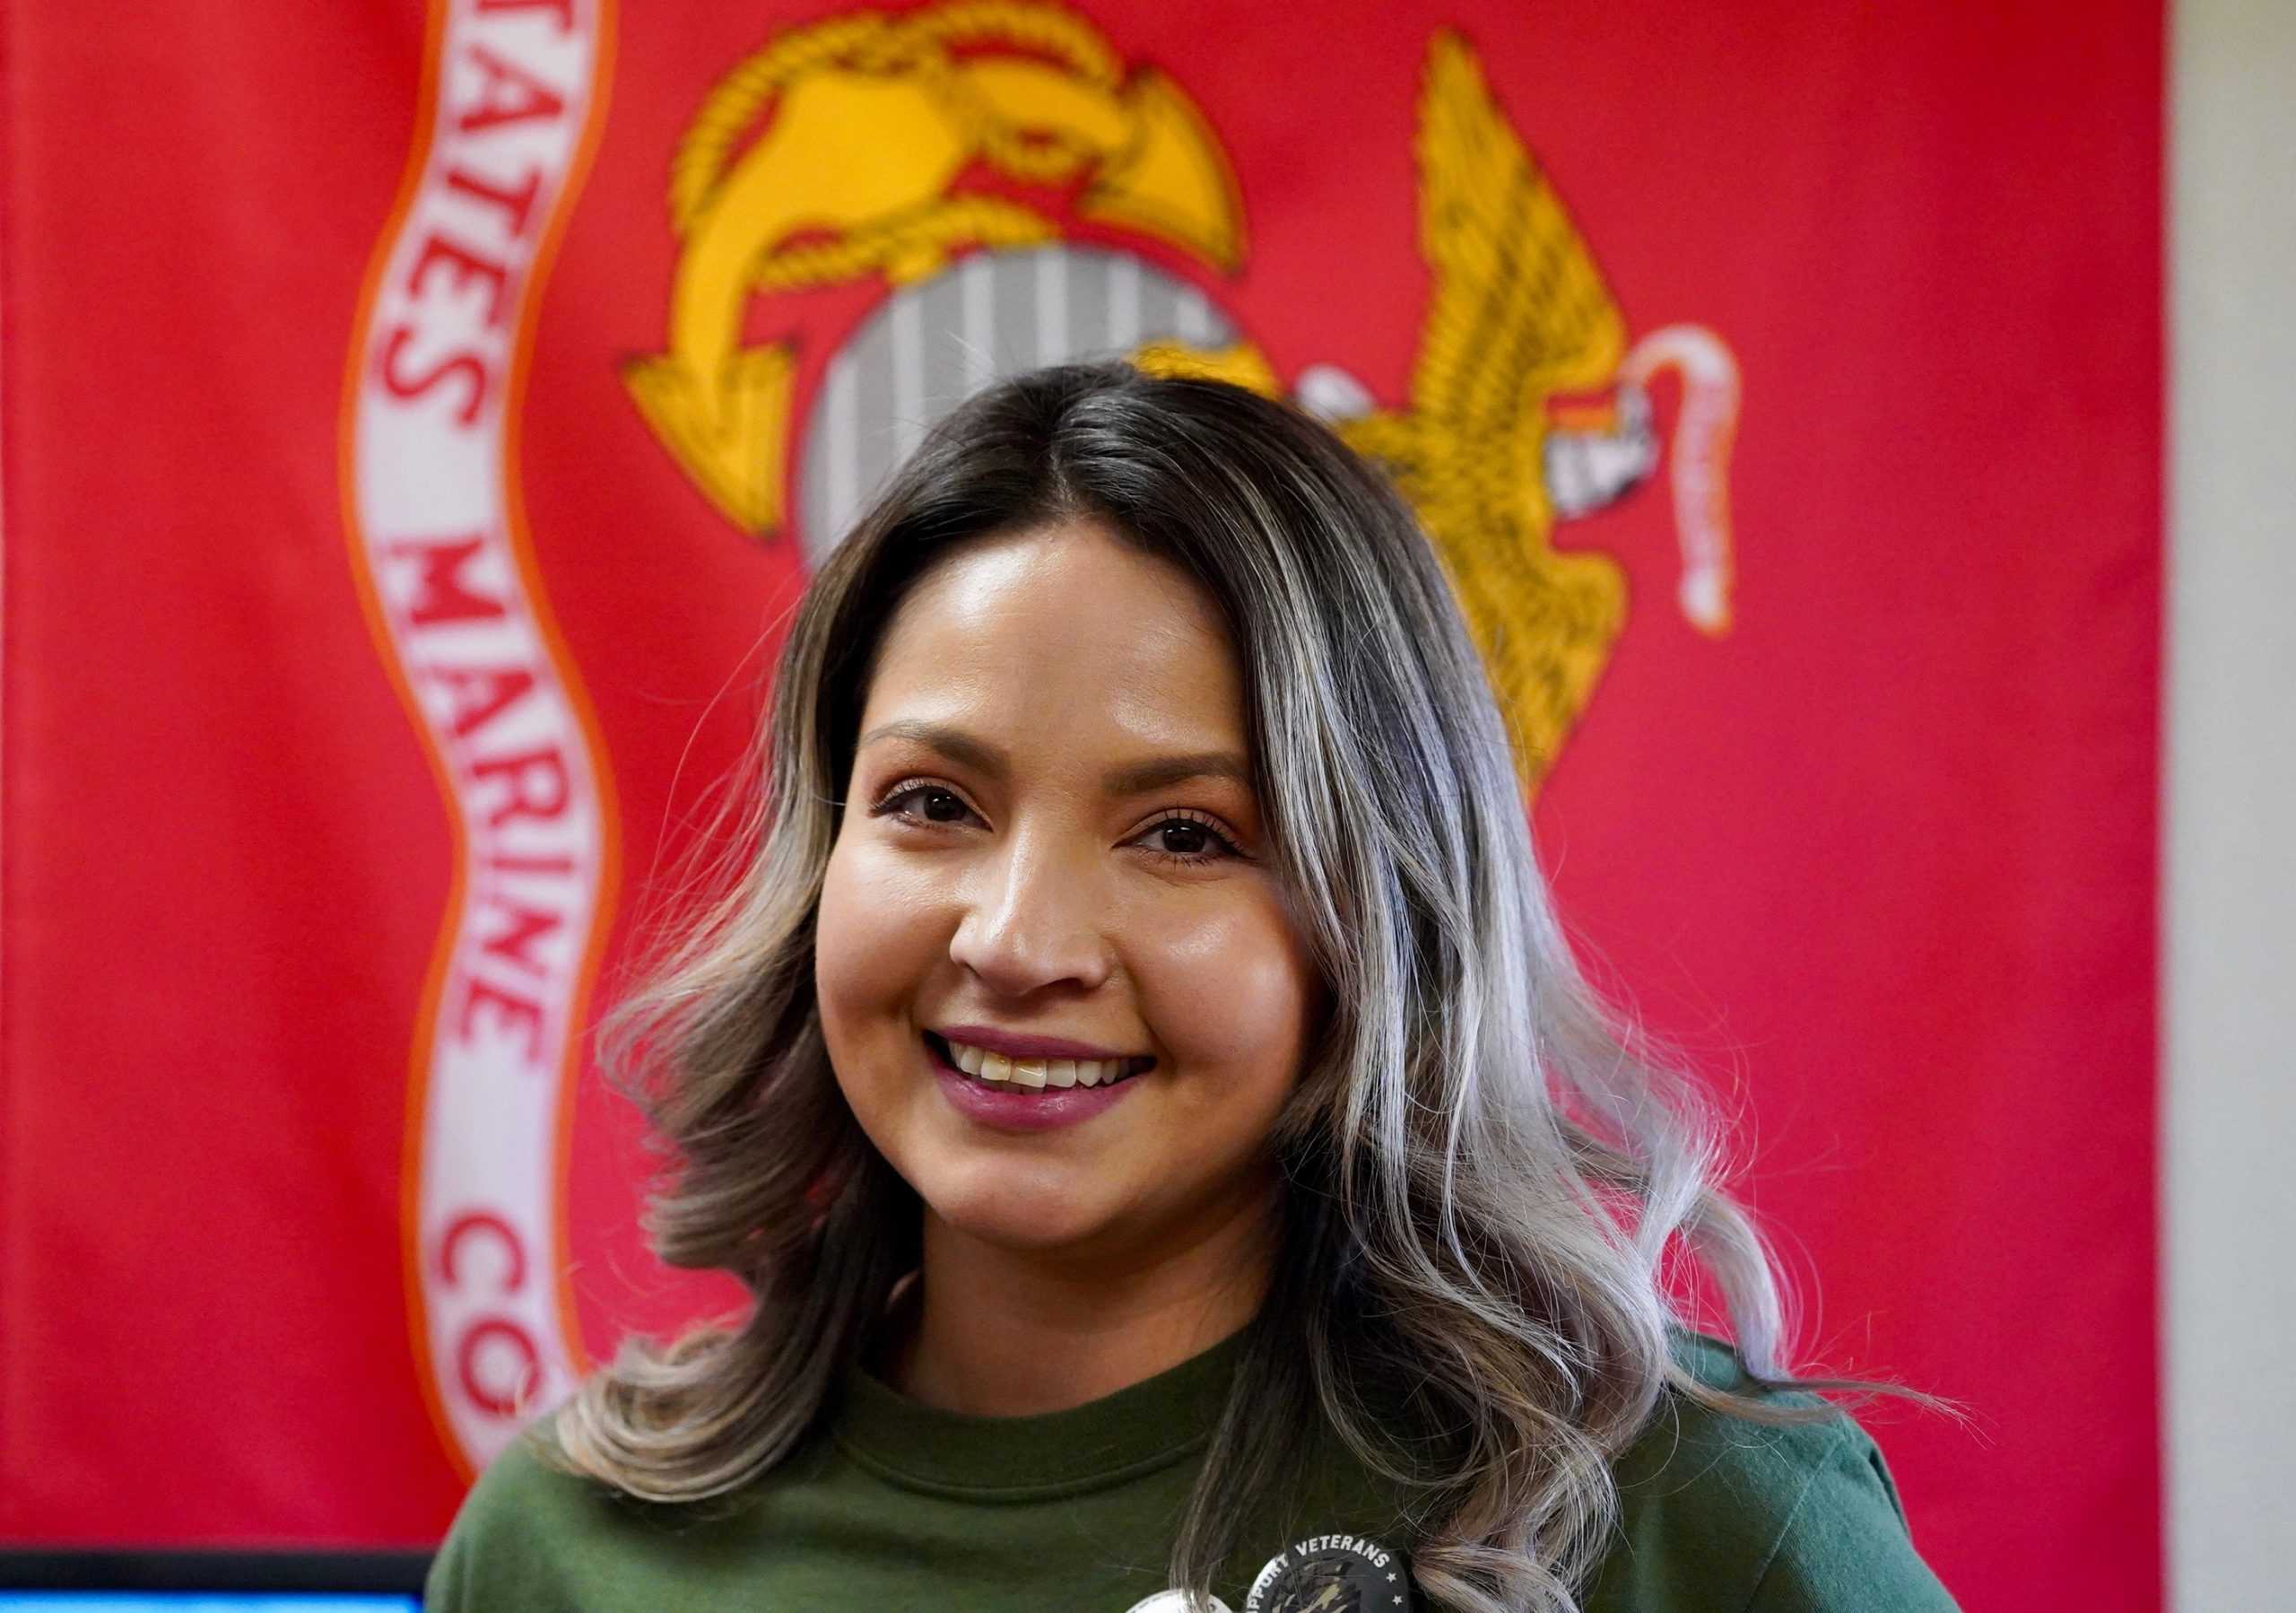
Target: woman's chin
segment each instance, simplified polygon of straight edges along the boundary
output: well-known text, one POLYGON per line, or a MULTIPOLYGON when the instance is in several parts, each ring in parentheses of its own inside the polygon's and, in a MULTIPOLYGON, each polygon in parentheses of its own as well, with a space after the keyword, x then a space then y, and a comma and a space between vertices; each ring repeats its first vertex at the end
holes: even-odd
POLYGON ((924 1195, 934 1215, 955 1232, 983 1243, 1017 1252, 1050 1253, 1098 1242, 1111 1229, 1109 1215, 1075 1192, 992 1180, 924 1195))

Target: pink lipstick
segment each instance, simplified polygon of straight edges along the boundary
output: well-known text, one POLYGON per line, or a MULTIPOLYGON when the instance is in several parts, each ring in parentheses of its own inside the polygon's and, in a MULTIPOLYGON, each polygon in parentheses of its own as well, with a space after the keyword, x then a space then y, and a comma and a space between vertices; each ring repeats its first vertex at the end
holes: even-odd
MULTIPOLYGON (((969 1076, 952 1063, 940 1037, 927 1032, 921 1039, 926 1058, 943 1094, 958 1112, 993 1129, 1017 1132, 1048 1130, 1080 1124, 1122 1101, 1141 1077, 1136 1075, 1098 1086, 1029 1087, 969 1076)), ((1073 1057, 1076 1054, 1022 1054, 1019 1056, 1073 1057)))

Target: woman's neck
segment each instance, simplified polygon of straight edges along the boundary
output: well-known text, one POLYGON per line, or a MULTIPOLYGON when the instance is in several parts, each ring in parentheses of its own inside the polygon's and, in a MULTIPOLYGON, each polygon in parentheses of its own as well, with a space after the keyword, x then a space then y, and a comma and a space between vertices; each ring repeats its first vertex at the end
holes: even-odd
POLYGON ((922 1269, 911 1316, 886 1365, 891 1381, 910 1398, 941 1408, 983 1416, 1025 1416, 1063 1410, 1104 1397, 1178 1365, 1233 1334, 1252 1318, 1268 1285, 1276 1237, 1272 1189, 1144 1251, 1126 1255, 1017 1250, 987 1243, 925 1211, 922 1269))

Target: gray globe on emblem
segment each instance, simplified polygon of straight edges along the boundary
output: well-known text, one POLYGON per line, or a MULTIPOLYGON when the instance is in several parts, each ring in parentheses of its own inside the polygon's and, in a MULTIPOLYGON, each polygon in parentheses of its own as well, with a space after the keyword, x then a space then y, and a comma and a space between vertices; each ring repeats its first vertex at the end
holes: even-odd
POLYGON ((935 421, 983 385, 1000 378, 1057 362, 1124 356, 1148 342, 1176 341, 1205 347, 1226 346, 1238 339, 1233 327, 1196 286, 1126 253, 1062 244, 1021 250, 974 252, 941 275, 895 290, 832 359, 805 423, 796 498, 801 538, 809 564, 819 564, 935 421))

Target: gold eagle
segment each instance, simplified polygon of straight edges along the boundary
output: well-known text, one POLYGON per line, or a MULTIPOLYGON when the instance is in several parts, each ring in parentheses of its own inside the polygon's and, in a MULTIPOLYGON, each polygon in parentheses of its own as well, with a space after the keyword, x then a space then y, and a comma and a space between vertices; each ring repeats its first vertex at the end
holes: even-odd
POLYGON ((1420 176, 1420 248, 1435 282, 1404 411, 1373 411, 1336 424, 1349 444, 1381 464, 1415 509, 1444 563, 1510 725, 1526 794, 1534 792, 1590 697, 1625 618, 1627 585, 1622 567, 1600 553, 1554 551, 1543 459, 1552 395, 1605 388, 1615 379, 1625 351, 1625 327, 1587 248, 1551 185, 1495 104, 1473 50, 1457 32, 1441 31, 1431 41, 1414 152, 1420 176))

